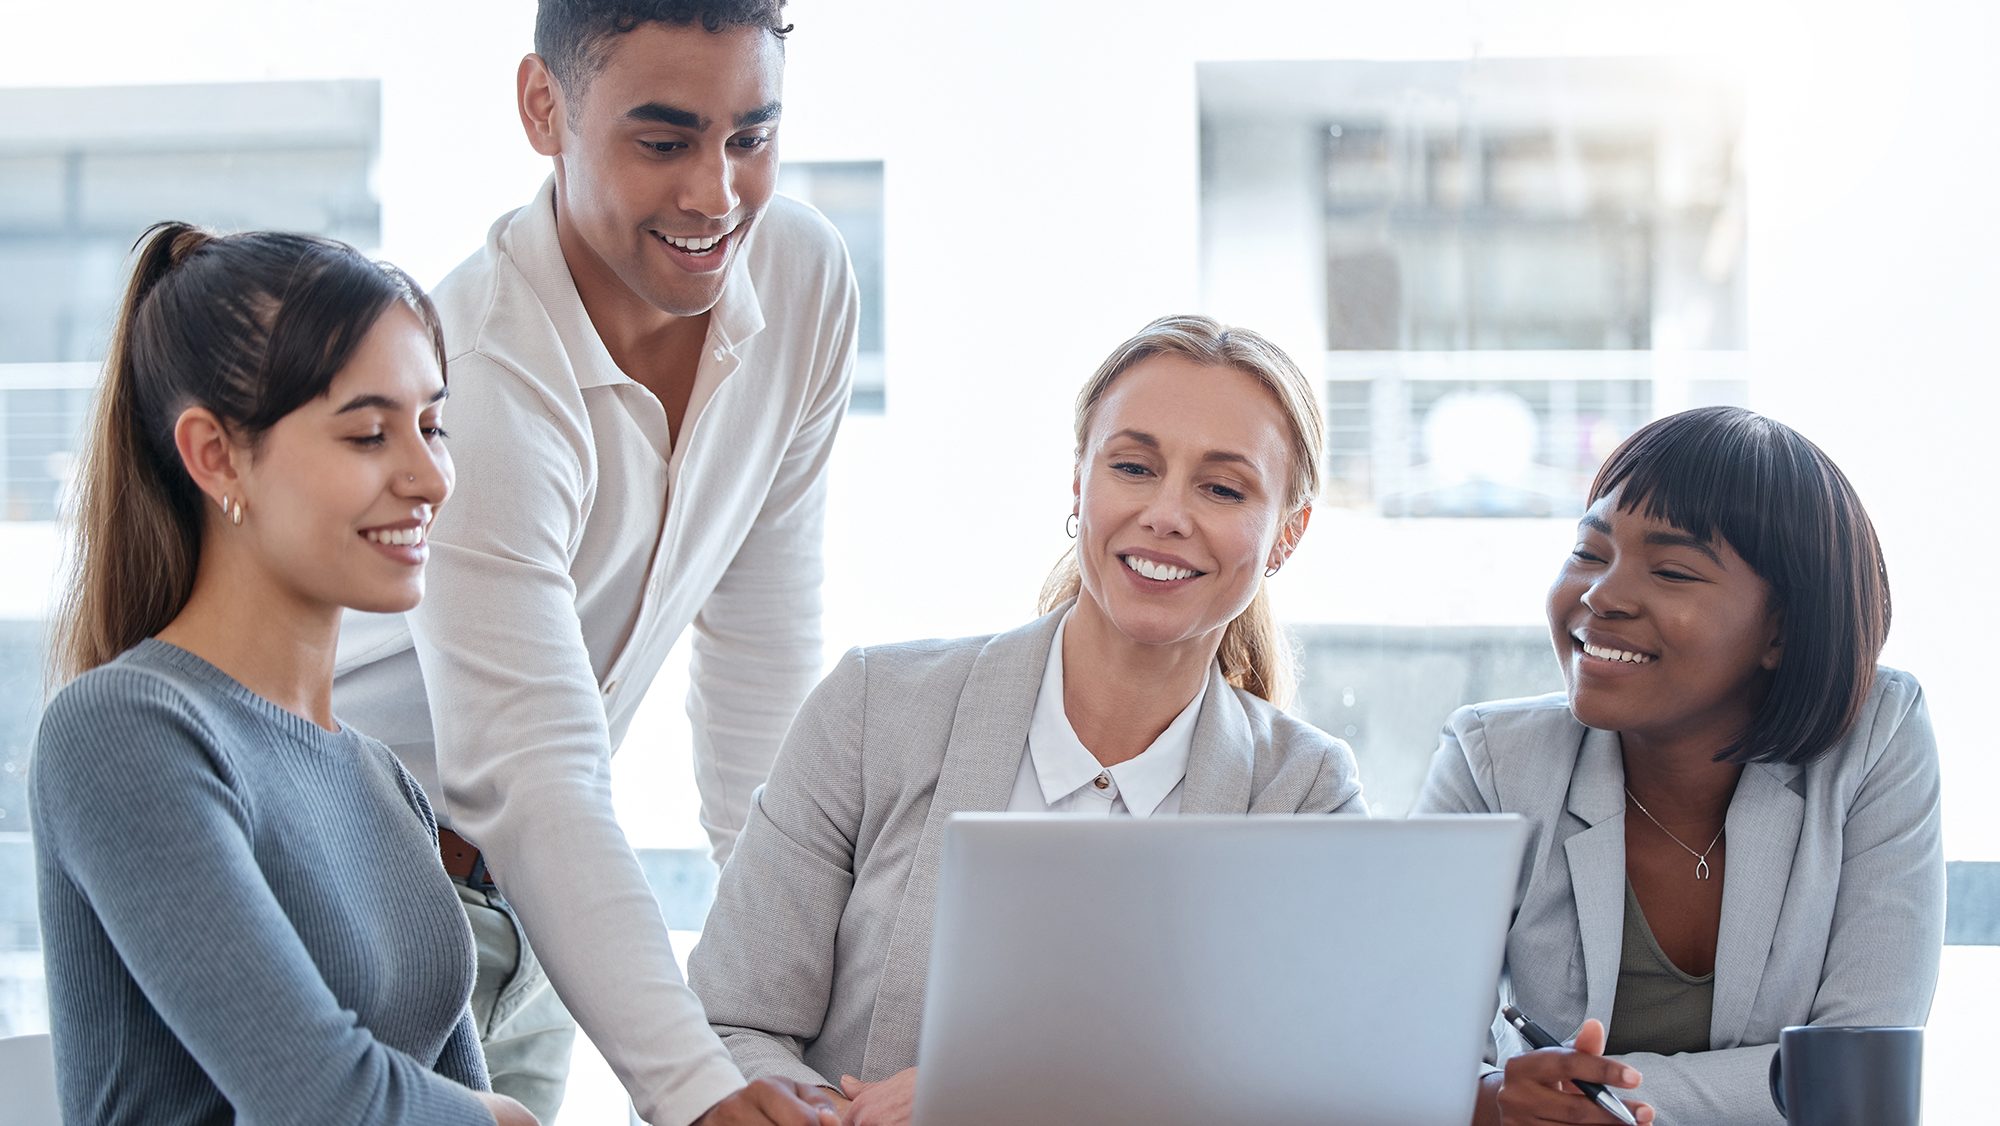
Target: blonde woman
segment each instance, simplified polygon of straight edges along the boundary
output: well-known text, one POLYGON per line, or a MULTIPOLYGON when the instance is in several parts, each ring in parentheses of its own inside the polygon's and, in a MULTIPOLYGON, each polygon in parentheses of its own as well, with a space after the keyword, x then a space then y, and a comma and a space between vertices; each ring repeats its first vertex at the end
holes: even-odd
POLYGON ((471 936, 436 851, 434 822, 421 790, 382 744, 344 727, 330 709, 335 640, 342 610, 405 611, 422 596, 426 529, 454 480, 440 425, 445 388, 438 323, 428 300, 404 274, 332 241, 273 232, 214 236, 183 224, 160 224, 144 240, 114 337, 77 506, 77 571, 51 635, 59 681, 38 733, 30 786, 58 1088, 65 1121, 102 1124, 223 1122, 514 1125, 535 1121, 518 1103, 491 1093, 466 1004, 474 976, 471 936))
POLYGON ((1288 645, 1273 621, 1264 589, 1304 536, 1318 484, 1323 422, 1308 379, 1262 336, 1196 316, 1163 317, 1117 348, 1079 394, 1073 505, 1068 526, 1077 543, 1044 590, 1042 618, 1000 635, 851 650, 804 705, 748 821, 690 965, 691 983, 743 1072, 835 1087, 848 1123, 901 1123, 909 1117, 942 828, 954 811, 1011 811, 1142 817, 1189 813, 1366 813, 1354 762, 1347 746, 1280 710, 1289 686, 1288 645))

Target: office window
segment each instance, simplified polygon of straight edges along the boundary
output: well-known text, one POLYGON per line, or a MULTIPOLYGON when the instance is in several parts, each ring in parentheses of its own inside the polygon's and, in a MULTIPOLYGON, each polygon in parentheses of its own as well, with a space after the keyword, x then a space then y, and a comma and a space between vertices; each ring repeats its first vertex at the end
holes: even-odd
POLYGON ((16 595, 0 603, 0 1035, 46 1027, 25 786, 30 746, 43 698, 43 617, 60 549, 57 521, 136 240, 155 221, 178 218, 223 230, 281 228, 321 233, 371 249, 380 242, 380 209, 371 180, 380 130, 379 88, 374 80, 0 90, 0 424, 0 583, 16 595))
POLYGON ((1377 808, 1400 813, 1415 797, 1444 716, 1464 701, 1545 692, 1562 684, 1535 601, 1487 591, 1436 549, 1447 544, 1546 582, 1596 469, 1619 441, 1648 420, 1694 404, 1746 402, 1743 271, 1742 96, 1730 77, 1666 60, 1307 61, 1200 63, 1203 287, 1210 308, 1271 333, 1323 377, 1329 441, 1320 528, 1339 511, 1343 557, 1409 559, 1391 583, 1346 602, 1298 582, 1279 587, 1283 611, 1300 623, 1302 714, 1355 744, 1377 808), (1522 552, 1549 551, 1545 571, 1522 552))
POLYGON ((885 363, 883 342, 884 248, 884 179, 882 162, 850 162, 786 162, 781 168, 778 190, 816 206, 838 230, 845 242, 859 288, 860 308, 858 351, 850 410, 879 415, 886 407, 885 363))
POLYGON ((1741 93, 1732 81, 1683 65, 1642 60, 1503 60, 1499 61, 1214 63, 1202 65, 1204 243, 1209 293, 1229 305, 1284 308, 1279 285, 1321 295, 1310 318, 1331 413, 1327 503, 1390 517, 1521 517, 1573 512, 1599 462, 1626 434, 1655 416, 1699 404, 1746 400, 1741 93), (1323 249, 1274 263, 1266 252, 1274 183, 1289 184, 1296 245, 1323 249))
POLYGON ((271 227, 311 231, 372 248, 380 239, 379 208, 370 181, 379 132, 379 84, 355 81, 0 91, 0 210, 0 521, 50 522, 74 455, 122 290, 131 247, 148 225, 166 219, 181 219, 226 230, 271 227))

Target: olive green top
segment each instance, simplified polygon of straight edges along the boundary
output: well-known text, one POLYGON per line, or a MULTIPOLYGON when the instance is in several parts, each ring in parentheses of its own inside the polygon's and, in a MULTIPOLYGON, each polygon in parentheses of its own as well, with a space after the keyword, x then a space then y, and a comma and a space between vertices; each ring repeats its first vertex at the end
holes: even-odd
POLYGON ((1606 1050, 1611 1055, 1639 1052, 1666 1054, 1709 1051, 1714 977, 1713 972, 1698 977, 1681 971, 1662 951, 1628 881, 1625 890, 1625 915, 1621 960, 1606 1050))

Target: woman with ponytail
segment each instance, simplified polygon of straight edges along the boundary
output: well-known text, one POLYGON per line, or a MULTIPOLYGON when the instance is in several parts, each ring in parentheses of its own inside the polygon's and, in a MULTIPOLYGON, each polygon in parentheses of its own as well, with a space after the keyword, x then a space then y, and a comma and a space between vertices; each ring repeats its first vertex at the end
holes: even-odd
POLYGON ((1288 645, 1274 624, 1263 590, 1303 537, 1318 483, 1323 424, 1309 381, 1280 350, 1256 334, 1195 316, 1163 317, 1117 348, 1078 396, 1074 498, 1066 529, 1077 542, 1044 591, 1042 618, 1000 635, 851 650, 802 707, 725 872, 703 938, 690 957, 690 982, 745 1075, 838 1086, 858 1124, 907 1122, 913 1091, 923 975, 927 971, 941 823, 956 811, 1007 811, 1141 817, 1182 813, 1365 813, 1354 762, 1347 746, 1280 710, 1289 686, 1288 645))
POLYGON ((436 852, 434 820, 422 792, 383 745, 342 726, 330 709, 334 649, 342 608, 402 612, 422 596, 425 529, 453 483, 439 422, 445 393, 439 327, 429 301, 404 274, 331 240, 270 232, 218 236, 170 222, 144 236, 114 336, 73 513, 77 533, 71 579, 52 627, 52 674, 61 686, 41 721, 31 773, 39 894, 59 1092, 67 1122, 532 1123, 518 1104, 491 1094, 466 1007, 474 970, 470 934, 436 852))

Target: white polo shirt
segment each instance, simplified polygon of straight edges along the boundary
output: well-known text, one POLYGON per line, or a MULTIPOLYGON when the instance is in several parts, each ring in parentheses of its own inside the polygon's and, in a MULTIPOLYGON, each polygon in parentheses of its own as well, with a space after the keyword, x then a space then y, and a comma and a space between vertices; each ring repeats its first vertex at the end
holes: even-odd
POLYGON ((858 293, 837 233, 815 210, 775 197, 745 239, 710 322, 690 403, 675 447, 660 400, 617 368, 586 314, 557 241, 552 178, 529 205, 496 221, 485 244, 434 291, 446 332, 450 399, 443 417, 458 484, 431 527, 426 598, 409 615, 347 615, 336 672, 335 707, 344 720, 391 746, 430 793, 440 820, 479 846, 565 1004, 621 1077, 647 1121, 680 1126, 740 1085, 742 1079, 679 975, 659 909, 614 814, 607 765, 675 639, 693 625, 692 686, 688 701, 702 814, 720 859, 733 841, 799 704, 819 676, 825 467, 850 394, 858 293))

